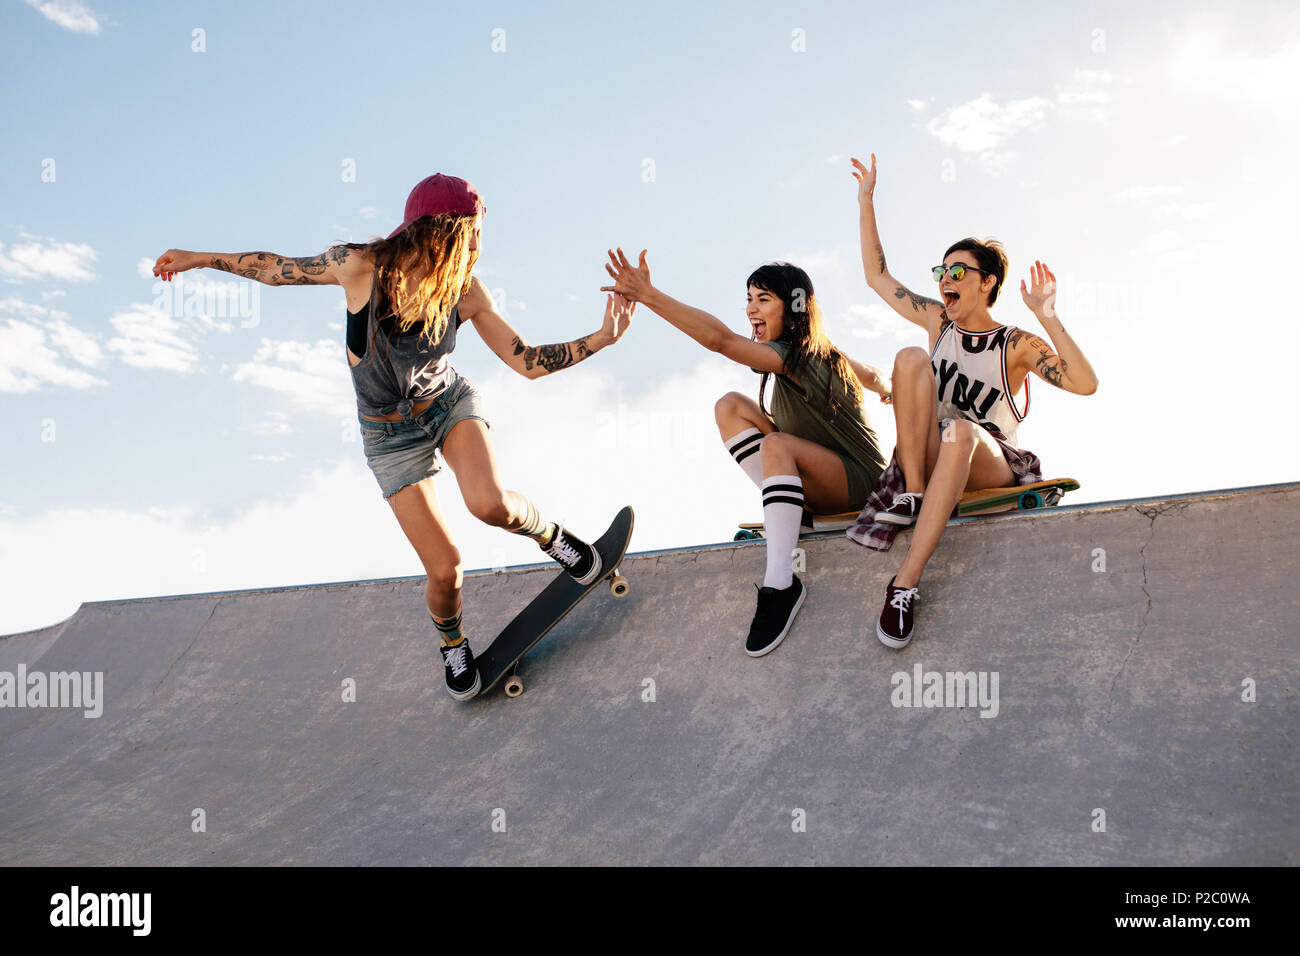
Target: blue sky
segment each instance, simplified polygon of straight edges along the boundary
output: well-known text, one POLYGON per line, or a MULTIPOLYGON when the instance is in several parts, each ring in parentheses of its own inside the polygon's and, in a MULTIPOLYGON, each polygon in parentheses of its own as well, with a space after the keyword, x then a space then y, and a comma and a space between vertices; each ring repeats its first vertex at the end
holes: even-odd
MULTIPOLYGON (((414 182, 436 170, 472 179, 489 204, 480 273, 520 332, 534 344, 570 340, 599 326, 605 247, 648 248, 655 284, 743 329, 744 278, 760 262, 789 258, 811 273, 834 341, 857 358, 888 369, 898 348, 923 343, 920 332, 885 309, 860 278, 850 155, 879 155, 877 210, 891 272, 929 295, 928 269, 959 236, 997 236, 1007 245, 1013 275, 994 317, 1040 331, 1014 289, 1036 257, 1061 277, 1060 314, 1102 379, 1096 396, 1066 396, 1037 381, 1021 438, 1056 473, 1079 478, 1083 502, 1296 479, 1298 457, 1282 423, 1295 386, 1267 356, 1294 341, 1287 266, 1298 202, 1292 184, 1299 126, 1300 14, 1291 4, 1102 3, 1068 11, 1040 4, 912 4, 901 10, 858 3, 556 4, 211 5, 0 2, 5 144, 0 156, 0 542, 0 634, 55 622, 87 600, 421 573, 363 461, 343 347, 341 289, 255 287, 207 270, 185 276, 192 308, 170 306, 142 265, 167 248, 311 255, 335 241, 389 233, 414 182)), ((645 311, 622 342, 578 368, 534 383, 512 376, 471 332, 453 361, 486 394, 506 480, 580 532, 596 533, 624 501, 638 508, 637 550, 727 540, 736 522, 758 517, 752 488, 719 447, 711 403, 726 390, 756 391, 757 377, 707 353, 645 311)), ((438 489, 469 568, 533 562, 536 550, 467 516, 448 472, 438 489)), ((892 421, 872 408, 883 441, 892 446, 892 421)))

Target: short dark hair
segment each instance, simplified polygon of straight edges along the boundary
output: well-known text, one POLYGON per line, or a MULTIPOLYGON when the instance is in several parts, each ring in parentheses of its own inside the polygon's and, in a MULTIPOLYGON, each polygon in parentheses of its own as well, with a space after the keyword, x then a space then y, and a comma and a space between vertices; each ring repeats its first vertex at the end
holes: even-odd
POLYGON ((996 284, 988 294, 987 306, 993 305, 1004 283, 1008 266, 1008 262, 1004 249, 999 241, 991 238, 983 241, 968 237, 953 243, 944 254, 944 260, 955 251, 970 251, 976 260, 977 267, 996 277, 996 284))

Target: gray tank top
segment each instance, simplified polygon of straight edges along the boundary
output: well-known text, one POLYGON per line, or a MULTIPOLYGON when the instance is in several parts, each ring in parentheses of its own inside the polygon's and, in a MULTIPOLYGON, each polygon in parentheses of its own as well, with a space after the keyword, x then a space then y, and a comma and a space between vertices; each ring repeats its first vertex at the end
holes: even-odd
POLYGON ((433 343, 422 337, 418 326, 406 333, 399 333, 390 302, 377 288, 372 288, 371 300, 358 313, 347 312, 347 338, 349 347, 362 361, 350 369, 360 414, 376 417, 385 416, 395 411, 408 418, 415 403, 436 397, 448 386, 456 374, 448 359, 455 346, 458 328, 461 323, 457 307, 452 308, 446 329, 441 339, 433 343), (381 315, 377 335, 375 329, 376 314, 381 315), (361 352, 354 346, 363 343, 361 352))

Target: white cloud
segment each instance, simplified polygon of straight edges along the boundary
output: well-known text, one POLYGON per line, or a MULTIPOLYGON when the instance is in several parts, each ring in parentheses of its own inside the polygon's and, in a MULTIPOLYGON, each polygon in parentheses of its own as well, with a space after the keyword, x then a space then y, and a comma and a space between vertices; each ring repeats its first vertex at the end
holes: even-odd
POLYGON ((358 214, 363 218, 368 220, 372 220, 376 218, 378 214, 377 208, 372 206, 366 206, 358 210, 358 214))
POLYGON ((70 358, 88 364, 85 360, 97 358, 98 346, 82 339, 61 320, 52 320, 52 331, 31 322, 8 319, 0 321, 0 393, 19 394, 34 391, 46 385, 83 389, 106 385, 105 381, 84 370, 70 367, 66 360, 70 358))
POLYGON ((908 106, 917 111, 923 111, 926 109, 927 105, 926 101, 918 99, 908 99, 906 102, 908 106))
POLYGON ((988 92, 973 100, 945 110, 927 124, 927 130, 946 146, 968 153, 975 153, 989 166, 1003 165, 1006 160, 1001 148, 1006 141, 1020 132, 1040 127, 1055 104, 1045 97, 1034 97, 998 104, 988 92))
POLYGON ((4 244, 0 242, 0 273, 21 280, 45 278, 76 281, 88 281, 99 277, 92 271, 92 265, 99 255, 90 245, 52 241, 34 241, 10 247, 6 254, 4 244))
POLYGON ((77 33, 98 34, 100 27, 100 21, 97 15, 84 5, 74 0, 27 0, 28 5, 37 10, 50 21, 63 28, 77 33))
POLYGON ((199 350, 185 335, 194 330, 154 306, 145 304, 134 304, 114 314, 109 321, 118 334, 108 342, 106 348, 117 355, 125 364, 140 368, 152 368, 183 373, 193 371, 198 361, 199 350))
POLYGON ((1080 111, 1094 121, 1103 122, 1108 119, 1110 73, 1079 69, 1074 71, 1070 81, 1058 89, 1054 97, 1035 96, 998 103, 988 91, 975 99, 947 109, 929 121, 927 131, 945 145, 962 153, 974 153, 989 171, 999 172, 1005 171, 1019 154, 1003 147, 1023 132, 1040 129, 1055 111, 1080 111))
POLYGON ((332 419, 355 417, 355 399, 350 375, 340 343, 330 340, 320 340, 314 343, 279 341, 264 338, 251 360, 237 366, 232 375, 232 381, 250 384, 282 393, 299 409, 327 415, 332 419))
POLYGON ((103 380, 80 369, 70 367, 70 363, 93 368, 103 364, 104 358, 99 344, 93 336, 71 325, 66 313, 11 297, 0 301, 0 319, 7 319, 7 326, 0 330, 0 392, 19 393, 32 391, 47 385, 83 389, 106 384, 103 380))

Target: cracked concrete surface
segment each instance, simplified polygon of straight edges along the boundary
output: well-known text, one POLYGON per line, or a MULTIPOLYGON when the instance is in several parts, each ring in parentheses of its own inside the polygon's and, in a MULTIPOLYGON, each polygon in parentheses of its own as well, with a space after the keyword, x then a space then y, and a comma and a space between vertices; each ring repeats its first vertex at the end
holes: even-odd
MULTIPOLYGON (((625 601, 595 593, 524 661, 525 695, 457 704, 446 696, 417 578, 86 604, 64 624, 0 640, 0 670, 104 671, 106 704, 99 720, 72 710, 0 707, 0 864, 402 864, 591 863, 1295 865, 1300 860, 1297 776, 1300 484, 1125 503, 1105 503, 954 522, 925 576, 913 645, 894 653, 873 639, 874 619, 908 537, 882 556, 833 534, 804 540, 809 596, 789 637, 772 655, 753 661, 742 647, 765 557, 761 541, 631 556, 621 565, 633 588, 625 601), (895 678, 921 664, 923 673, 998 672, 999 714, 984 720, 975 707, 894 707, 895 678), (206 810, 207 832, 191 832, 191 811, 206 810), (1093 809, 1106 810, 1107 832, 1091 831, 1093 809), (1092 571, 1092 550, 1106 549, 1106 572, 1092 571), (806 812, 806 833, 791 830, 794 809, 806 812), (1258 688, 1255 703, 1241 700, 1244 680, 1258 688), (356 702, 343 701, 342 682, 355 681, 356 702), (505 812, 506 832, 492 831, 494 811, 505 812)), ((548 568, 468 575, 464 613, 471 642, 479 648, 550 579, 548 568)))

